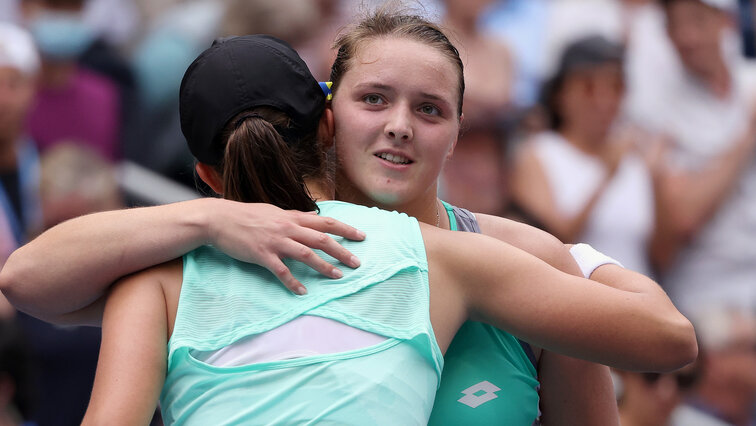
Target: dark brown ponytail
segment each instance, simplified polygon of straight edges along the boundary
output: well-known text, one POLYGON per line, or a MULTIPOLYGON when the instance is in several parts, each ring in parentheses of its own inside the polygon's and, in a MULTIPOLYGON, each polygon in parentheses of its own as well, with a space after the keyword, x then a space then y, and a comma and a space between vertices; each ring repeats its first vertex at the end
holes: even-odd
POLYGON ((260 107, 242 113, 230 120, 224 135, 227 142, 223 159, 216 169, 222 175, 224 198, 245 202, 259 202, 270 203, 284 209, 294 209, 304 211, 318 210, 306 186, 305 179, 309 177, 318 177, 323 171, 323 156, 314 134, 288 145, 279 132, 289 126, 289 120, 285 114, 272 108, 260 107))

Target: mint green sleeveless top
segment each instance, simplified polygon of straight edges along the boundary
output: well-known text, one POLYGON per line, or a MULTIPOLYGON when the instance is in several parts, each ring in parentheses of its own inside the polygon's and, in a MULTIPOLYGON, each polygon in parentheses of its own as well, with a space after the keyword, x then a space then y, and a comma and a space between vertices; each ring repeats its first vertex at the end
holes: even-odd
MULTIPOLYGON (((445 364, 440 387, 437 393, 429 425, 434 426, 479 425, 498 425, 529 426, 535 423, 539 413, 539 402, 537 373, 533 361, 521 343, 516 337, 504 331, 480 322, 468 321, 458 331, 445 354, 445 364)), ((452 231, 480 232, 473 214, 445 203, 452 231)))
MULTIPOLYGON (((160 401, 164 420, 167 425, 287 424, 372 425, 425 425, 429 416, 441 373, 443 360, 430 323, 427 259, 417 220, 406 215, 339 202, 320 202, 321 215, 335 218, 367 232, 366 241, 358 243, 336 238, 362 261, 358 269, 342 267, 344 277, 337 280, 326 278, 299 262, 287 262, 293 273, 309 289, 306 296, 295 296, 283 287, 271 273, 261 267, 237 261, 210 247, 202 247, 185 255, 182 286, 174 329, 168 344, 168 370, 160 401), (219 367, 203 363, 193 356, 198 351, 215 351, 249 336, 269 331, 303 314, 325 317, 388 338, 376 345, 345 352, 266 362, 234 367, 219 367)), ((323 253, 317 253, 333 263, 338 263, 323 253)))

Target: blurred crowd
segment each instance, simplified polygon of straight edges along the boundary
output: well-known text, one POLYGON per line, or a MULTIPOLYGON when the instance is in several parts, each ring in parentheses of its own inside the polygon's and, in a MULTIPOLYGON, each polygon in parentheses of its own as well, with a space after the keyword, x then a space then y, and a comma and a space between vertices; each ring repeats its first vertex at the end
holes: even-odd
MULTIPOLYGON (((587 242, 634 270, 654 277, 696 326, 702 353, 695 365, 671 374, 643 374, 619 371, 613 373, 623 425, 756 425, 756 106, 756 2, 749 0, 424 0, 405 4, 442 23, 464 59, 466 86, 462 135, 442 176, 441 198, 474 211, 509 217, 545 229, 566 243, 587 242)), ((78 215, 127 206, 165 203, 200 196, 192 159, 180 130, 177 93, 185 67, 216 37, 267 32, 290 42, 301 54, 318 80, 327 81, 334 53, 330 48, 340 28, 380 1, 340 0, 0 0, 0 264, 14 248, 51 226, 78 215)), ((78 425, 89 397, 99 342, 98 329, 52 327, 0 304, 0 424, 78 425)))

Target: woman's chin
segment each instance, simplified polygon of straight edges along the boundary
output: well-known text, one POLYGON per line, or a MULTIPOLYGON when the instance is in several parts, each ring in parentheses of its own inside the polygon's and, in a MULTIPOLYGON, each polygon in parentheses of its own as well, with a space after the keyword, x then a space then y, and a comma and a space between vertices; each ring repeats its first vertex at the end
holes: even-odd
POLYGON ((367 194, 375 203, 385 207, 392 207, 400 205, 403 201, 401 196, 398 192, 394 191, 372 191, 367 194))

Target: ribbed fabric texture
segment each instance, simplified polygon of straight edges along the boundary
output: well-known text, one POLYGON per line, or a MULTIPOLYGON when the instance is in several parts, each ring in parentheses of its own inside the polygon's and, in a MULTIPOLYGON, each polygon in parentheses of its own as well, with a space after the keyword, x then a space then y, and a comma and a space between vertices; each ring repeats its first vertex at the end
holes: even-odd
POLYGON ((321 215, 332 217, 365 231, 368 236, 364 242, 340 241, 363 263, 357 270, 340 265, 345 277, 335 280, 323 277, 305 265, 295 262, 287 263, 294 275, 308 287, 307 296, 295 296, 283 287, 272 274, 260 267, 239 262, 210 247, 203 247, 185 255, 183 282, 174 331, 169 342, 168 371, 161 401, 165 424, 305 424, 312 423, 343 424, 426 424, 440 377, 443 360, 430 324, 427 262, 421 234, 416 220, 405 215, 339 202, 320 202, 321 215), (303 314, 320 316, 387 337, 386 341, 377 345, 348 352, 261 363, 237 367, 216 367, 205 364, 192 357, 192 352, 217 350, 245 337, 269 331, 303 314))

